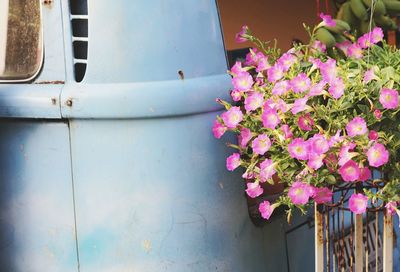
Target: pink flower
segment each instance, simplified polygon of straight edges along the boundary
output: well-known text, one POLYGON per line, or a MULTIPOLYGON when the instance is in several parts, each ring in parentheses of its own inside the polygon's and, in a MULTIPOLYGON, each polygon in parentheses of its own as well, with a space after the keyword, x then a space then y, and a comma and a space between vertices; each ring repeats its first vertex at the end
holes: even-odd
POLYGON ((350 137, 354 137, 358 135, 363 135, 367 133, 368 131, 367 126, 365 120, 361 117, 356 117, 350 121, 346 126, 346 129, 347 133, 350 137))
POLYGON ((295 138, 288 146, 288 150, 291 157, 300 160, 306 160, 308 159, 308 155, 309 149, 308 143, 301 138, 295 138))
POLYGON ((329 83, 330 85, 328 91, 332 96, 333 98, 338 99, 344 94, 344 90, 345 86, 343 82, 342 78, 338 77, 339 78, 336 78, 329 83))
POLYGON ((370 131, 368 136, 371 141, 373 141, 377 140, 379 136, 377 132, 373 130, 370 131))
POLYGON ((399 96, 397 90, 389 89, 383 89, 380 91, 380 95, 379 100, 383 107, 387 109, 396 109, 399 105, 399 96))
POLYGON ((340 166, 344 166, 343 165, 354 157, 358 155, 358 153, 354 152, 348 152, 356 147, 355 143, 347 143, 342 146, 339 153, 339 159, 338 163, 340 166))
POLYGON ((271 146, 271 142, 269 138, 266 134, 261 134, 253 140, 252 145, 253 152, 260 155, 264 155, 270 148, 271 146))
POLYGON ((264 182, 271 178, 276 172, 275 165, 271 159, 267 159, 261 163, 260 166, 260 181, 263 182, 264 182))
POLYGON ((374 73, 374 69, 372 68, 368 70, 367 70, 364 75, 363 82, 365 84, 366 84, 372 80, 377 79, 378 79, 376 75, 374 73))
POLYGON ((302 182, 297 181, 292 184, 293 185, 289 188, 288 195, 294 205, 302 205, 306 204, 309 200, 310 197, 315 193, 313 189, 310 185, 307 184, 302 182))
POLYGON ((288 71, 292 65, 296 62, 296 58, 293 54, 289 53, 285 53, 277 60, 277 64, 281 67, 284 72, 288 71))
POLYGON ((280 99, 279 98, 276 104, 276 108, 282 112, 282 113, 286 113, 291 107, 290 105, 286 104, 286 102, 284 100, 280 99))
POLYGON ((362 214, 367 211, 366 210, 368 202, 368 198, 364 195, 360 193, 359 193, 351 195, 349 201, 349 206, 350 210, 356 214, 362 214))
POLYGON ((288 139, 293 137, 293 133, 292 132, 287 124, 285 124, 280 127, 282 128, 280 128, 283 133, 284 133, 285 139, 288 139))
POLYGON ((318 204, 321 204, 332 201, 333 191, 326 187, 321 187, 323 188, 315 188, 316 192, 314 197, 314 201, 318 204))
POLYGON ((363 49, 367 48, 371 46, 370 38, 369 37, 369 33, 365 33, 364 35, 360 37, 357 41, 358 45, 363 49))
POLYGON ((246 111, 248 113, 259 108, 263 105, 264 99, 263 94, 258 92, 254 92, 247 96, 247 97, 244 102, 246 111))
POLYGON ((241 73, 246 71, 244 70, 246 69, 242 68, 242 63, 240 61, 236 61, 234 65, 233 65, 231 69, 231 73, 235 74, 236 75, 240 74, 241 73))
POLYGON ((232 98, 233 101, 237 102, 241 100, 243 93, 242 91, 236 90, 232 90, 230 94, 232 98))
POLYGON ((296 99, 291 110, 292 113, 295 114, 296 114, 307 109, 310 106, 307 106, 308 96, 306 96, 303 98, 296 99))
POLYGON ((267 76, 268 80, 272 83, 274 83, 282 78, 284 74, 284 71, 281 65, 276 64, 269 68, 267 72, 267 76))
POLYGON ((308 131, 312 130, 313 124, 314 126, 314 121, 309 113, 308 113, 304 115, 299 117, 298 124, 299 128, 304 131, 308 131))
POLYGON ((393 215, 396 213, 397 203, 395 201, 392 201, 388 202, 385 206, 386 210, 388 215, 393 215))
POLYGON ((241 91, 245 91, 250 90, 254 82, 252 76, 247 72, 243 72, 233 77, 232 81, 234 88, 235 89, 241 91))
POLYGON ((335 135, 330 138, 328 142, 330 147, 332 147, 336 145, 338 143, 342 142, 344 138, 344 136, 340 136, 341 130, 338 130, 335 135))
POLYGON ((336 61, 335 59, 329 58, 325 63, 321 62, 318 63, 318 66, 320 70, 322 77, 324 81, 330 83, 335 81, 337 76, 336 61))
POLYGON ((213 126, 212 131, 215 138, 220 139, 223 135, 226 132, 227 128, 221 124, 218 120, 215 120, 213 126))
POLYGON ((326 52, 326 45, 320 41, 319 40, 315 40, 312 46, 312 48, 318 51, 323 53, 326 52))
POLYGON ((308 166, 313 169, 316 170, 323 166, 323 161, 325 157, 325 155, 323 154, 310 153, 309 155, 309 159, 307 163, 308 166))
POLYGON ((324 24, 329 27, 335 27, 336 25, 336 21, 334 21, 330 15, 325 15, 324 13, 320 13, 320 15, 319 15, 321 19, 322 19, 324 24))
POLYGON ((371 43, 375 44, 383 40, 384 35, 383 30, 379 27, 375 27, 371 32, 371 43))
POLYGON ((289 89, 289 85, 288 81, 284 80, 285 81, 280 81, 275 84, 272 90, 272 94, 275 95, 282 95, 287 93, 289 89))
POLYGON ((250 140, 252 137, 252 135, 250 129, 246 128, 242 128, 240 131, 240 135, 239 133, 238 138, 239 145, 241 148, 245 148, 247 144, 250 140))
POLYGON ((313 137, 308 140, 310 149, 311 152, 319 155, 328 152, 330 147, 328 142, 324 135, 319 134, 315 134, 313 137))
POLYGON ((387 163, 389 159, 389 153, 386 149, 385 146, 379 143, 375 143, 367 152, 367 156, 370 167, 371 166, 375 167, 379 167, 387 163))
POLYGON ((265 200, 259 204, 259 208, 258 208, 260 213, 263 218, 268 220, 271 216, 273 212, 276 207, 276 205, 275 204, 271 205, 270 206, 270 202, 265 200))
POLYGON ((356 43, 355 43, 351 45, 347 48, 347 55, 354 58, 359 59, 363 57, 363 51, 361 47, 356 43))
POLYGON ((339 168, 339 172, 343 180, 347 182, 355 182, 359 180, 360 174, 361 173, 360 169, 358 165, 355 161, 351 160, 348 160, 344 165, 339 168))
POLYGON ((342 43, 338 43, 337 42, 336 47, 343 51, 343 52, 347 57, 348 53, 348 48, 353 44, 348 40, 343 41, 342 43))
POLYGON ((364 182, 365 181, 369 180, 370 178, 371 180, 371 172, 369 168, 368 167, 364 167, 360 169, 360 175, 359 180, 364 182))
POLYGON ((235 128, 243 119, 243 114, 240 109, 239 107, 235 106, 236 107, 232 107, 227 111, 222 114, 221 113, 221 118, 226 126, 229 128, 235 128))
POLYGON ((275 109, 267 109, 266 111, 265 109, 261 117, 263 124, 264 127, 272 129, 275 129, 278 124, 280 123, 280 119, 275 109))
POLYGON ((252 198, 254 198, 261 195, 263 193, 263 189, 258 183, 254 183, 250 182, 251 183, 247 183, 247 189, 245 190, 248 196, 252 198))
POLYGON ((291 80, 290 81, 290 85, 294 92, 296 93, 300 93, 304 92, 309 89, 311 85, 311 81, 307 76, 305 73, 301 73, 291 80))
POLYGON ((323 94, 324 88, 325 90, 326 82, 323 80, 320 81, 320 82, 312 86, 309 93, 307 94, 310 96, 317 96, 323 94))
POLYGON ((248 30, 249 30, 247 25, 246 25, 242 26, 242 27, 241 31, 236 34, 235 37, 235 41, 238 43, 242 43, 247 41, 248 40, 246 36, 247 36, 247 34, 248 30))
POLYGON ((226 161, 226 164, 227 170, 232 171, 236 169, 236 168, 240 166, 240 154, 238 153, 234 153, 228 157, 226 161))
POLYGON ((250 66, 254 66, 257 65, 258 61, 258 59, 260 56, 257 51, 259 51, 255 48, 251 48, 253 49, 250 49, 248 54, 246 55, 246 59, 245 64, 250 66))
POLYGON ((382 113, 379 109, 375 109, 377 110, 374 110, 374 115, 376 119, 380 120, 382 117, 382 113))
POLYGON ((263 55, 258 59, 256 71, 259 72, 265 71, 266 70, 270 68, 270 65, 268 61, 268 57, 264 56, 261 52, 260 54, 263 55))

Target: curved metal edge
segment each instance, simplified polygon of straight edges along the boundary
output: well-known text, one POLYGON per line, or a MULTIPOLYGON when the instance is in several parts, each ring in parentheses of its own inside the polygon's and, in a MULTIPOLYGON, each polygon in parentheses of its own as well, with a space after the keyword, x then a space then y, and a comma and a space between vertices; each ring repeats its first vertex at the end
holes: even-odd
POLYGON ((62 90, 61 101, 61 114, 63 118, 92 119, 107 119, 148 118, 187 115, 220 110, 223 107, 214 101, 218 97, 225 100, 230 100, 229 91, 231 88, 231 79, 229 75, 225 74, 191 79, 150 82, 127 83, 113 84, 66 84, 62 90))

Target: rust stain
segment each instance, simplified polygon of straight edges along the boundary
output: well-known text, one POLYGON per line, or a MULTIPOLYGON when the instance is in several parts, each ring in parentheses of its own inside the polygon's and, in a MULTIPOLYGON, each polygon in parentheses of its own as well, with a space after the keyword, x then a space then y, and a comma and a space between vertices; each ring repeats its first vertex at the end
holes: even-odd
POLYGON ((179 70, 178 73, 181 80, 184 80, 184 74, 182 70, 179 70))
POLYGON ((60 80, 56 80, 54 81, 43 81, 35 82, 35 84, 65 84, 65 81, 60 80))
POLYGON ((52 105, 56 105, 57 103, 57 99, 55 98, 51 98, 51 101, 52 105))
POLYGON ((45 6, 52 7, 53 1, 54 0, 44 0, 43 3, 45 6))

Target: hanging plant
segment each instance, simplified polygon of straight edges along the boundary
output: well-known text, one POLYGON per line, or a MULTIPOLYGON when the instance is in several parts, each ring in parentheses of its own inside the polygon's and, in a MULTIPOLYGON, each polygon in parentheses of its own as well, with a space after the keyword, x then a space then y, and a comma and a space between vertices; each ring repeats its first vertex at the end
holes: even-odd
POLYGON ((385 208, 389 214, 399 213, 400 189, 400 163, 399 159, 400 139, 399 97, 400 79, 400 51, 387 45, 383 39, 383 30, 376 27, 356 40, 348 34, 352 42, 346 41, 331 48, 328 56, 325 44, 317 39, 321 29, 335 28, 338 22, 322 14, 323 21, 313 29, 306 28, 310 35, 310 42, 306 45, 296 45, 288 51, 281 54, 278 49, 254 37, 245 25, 236 37, 238 42, 252 41, 257 47, 250 50, 244 63, 236 62, 229 72, 232 77, 233 88, 231 92, 232 102, 216 100, 227 109, 214 121, 213 132, 215 137, 220 138, 228 131, 238 136, 238 144, 228 144, 237 150, 225 160, 228 171, 243 170, 243 177, 247 182, 246 194, 251 198, 258 198, 263 192, 262 184, 278 181, 286 185, 283 194, 273 203, 262 201, 258 208, 262 217, 268 219, 278 206, 285 206, 289 220, 295 207, 305 213, 308 205, 314 202, 318 204, 331 202, 333 193, 337 188, 362 186, 363 190, 350 195, 348 208, 356 214, 364 213, 369 206, 385 208))

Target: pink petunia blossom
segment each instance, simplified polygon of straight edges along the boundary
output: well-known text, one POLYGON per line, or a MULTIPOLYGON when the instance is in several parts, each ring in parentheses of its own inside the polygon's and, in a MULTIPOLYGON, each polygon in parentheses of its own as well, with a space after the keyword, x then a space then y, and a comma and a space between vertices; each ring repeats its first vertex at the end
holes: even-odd
POLYGON ((343 78, 337 77, 329 83, 330 85, 328 91, 332 96, 333 98, 338 99, 344 94, 345 85, 342 79, 343 78))
POLYGON ((249 66, 256 66, 258 62, 258 58, 261 56, 258 53, 258 52, 257 48, 251 48, 247 54, 246 57, 245 64, 249 66))
POLYGON ((284 100, 280 99, 278 99, 276 104, 276 108, 283 113, 286 113, 291 107, 291 106, 287 104, 284 100))
POLYGON ((370 35, 369 33, 365 33, 365 34, 358 38, 357 42, 359 46, 363 49, 365 49, 371 46, 372 44, 370 40, 370 35))
POLYGON ((311 87, 309 92, 308 95, 311 96, 315 96, 322 95, 324 90, 327 83, 323 80, 320 81, 320 82, 316 84, 311 87))
POLYGON ((367 127, 366 122, 362 117, 354 117, 346 126, 346 131, 348 135, 348 136, 353 137, 366 134, 368 131, 367 127))
POLYGON ((396 109, 399 105, 399 95, 397 90, 383 88, 380 92, 379 101, 385 109, 396 109))
POLYGON ((310 149, 310 152, 314 153, 319 155, 328 152, 330 148, 329 143, 325 136, 321 134, 315 134, 313 137, 308 140, 310 149))
POLYGON ((232 171, 236 169, 236 168, 240 166, 240 154, 238 153, 234 153, 228 157, 226 161, 226 166, 227 170, 232 171))
POLYGON ((242 176, 242 178, 247 179, 254 179, 256 175, 253 171, 251 171, 247 170, 242 176))
POLYGON ((227 111, 221 114, 221 118, 223 121, 226 127, 231 128, 235 128, 243 119, 243 114, 239 107, 237 106, 233 107, 232 107, 227 111))
POLYGON ((238 90, 232 90, 230 94, 232 98, 233 101, 237 102, 241 100, 242 98, 243 92, 238 90))
POLYGON ((295 114, 296 114, 305 110, 311 107, 307 106, 308 96, 305 96, 305 97, 297 99, 295 101, 291 110, 292 113, 295 114))
POLYGON ((371 130, 369 133, 368 138, 372 141, 373 141, 377 140, 379 136, 378 132, 374 131, 376 130, 371 130))
POLYGON ((341 132, 341 130, 338 130, 335 135, 331 137, 328 141, 330 147, 332 147, 336 145, 337 144, 342 142, 344 138, 344 136, 340 136, 341 132))
POLYGON ((258 136, 253 140, 252 145, 253 152, 260 155, 264 155, 270 148, 271 146, 271 142, 267 134, 262 134, 258 136))
POLYGON ((252 85, 253 85, 254 81, 251 75, 247 72, 242 72, 233 77, 232 81, 234 88, 235 89, 241 91, 246 91, 250 89, 251 89, 252 85))
POLYGON ((247 194, 250 198, 254 198, 260 196, 263 192, 263 188, 257 183, 250 182, 248 183, 247 184, 247 189, 245 190, 247 194))
POLYGON ((326 203, 332 201, 332 198, 333 194, 332 190, 326 187, 321 187, 323 188, 316 188, 316 192, 314 197, 314 201, 318 204, 321 204, 326 203))
POLYGON ((374 73, 374 69, 372 68, 368 70, 367 70, 364 75, 363 79, 363 83, 366 84, 371 81, 373 80, 377 80, 378 78, 374 73))
POLYGON ((248 32, 249 29, 247 25, 243 25, 245 26, 242 26, 241 31, 236 34, 235 37, 235 41, 238 43, 242 43, 247 41, 249 39, 246 36, 248 32))
POLYGON ((265 71, 266 70, 270 68, 271 66, 268 61, 268 57, 263 55, 262 56, 258 58, 256 71, 259 72, 265 71))
POLYGON ((371 32, 371 41, 374 45, 375 44, 382 41, 384 37, 384 35, 383 30, 379 27, 374 27, 374 28, 371 32))
POLYGON ((308 143, 301 138, 295 138, 288 146, 288 151, 291 157, 300 160, 307 160, 308 158, 309 148, 308 143))
POLYGON ((283 133, 284 133, 285 139, 289 139, 293 137, 293 135, 292 131, 291 131, 289 126, 286 124, 285 124, 280 127, 280 128, 283 133))
POLYGON ((355 161, 351 160, 348 160, 344 165, 339 168, 339 173, 344 181, 349 182, 354 182, 358 181, 361 173, 361 171, 358 165, 355 161))
POLYGON ((356 147, 355 143, 351 142, 349 143, 347 143, 342 146, 339 153, 339 160, 338 162, 339 166, 342 166, 354 157, 358 155, 358 153, 354 152, 348 152, 356 147))
POLYGON ((247 71, 242 67, 242 63, 240 61, 236 61, 234 65, 233 65, 231 69, 231 73, 235 74, 236 75, 240 74, 241 73, 247 71))
POLYGON ((308 131, 312 130, 312 129, 314 125, 314 121, 311 117, 310 113, 307 113, 307 114, 300 116, 298 120, 298 125, 300 129, 304 131, 308 131))
POLYGON ((309 89, 311 85, 311 81, 304 72, 297 75, 297 76, 290 80, 290 86, 295 93, 302 93, 309 89))
POLYGON ((302 205, 306 204, 310 200, 309 199, 315 192, 312 187, 308 184, 298 181, 297 181, 292 184, 293 185, 289 188, 288 195, 294 205, 302 205))
POLYGON ((318 67, 320 70, 322 77, 324 81, 330 84, 336 80, 337 74, 336 64, 336 60, 329 58, 325 63, 321 62, 319 62, 318 67))
POLYGON ((397 206, 397 202, 393 201, 388 202, 385 206, 386 210, 386 211, 388 215, 394 215, 396 212, 397 206))
POLYGON ((227 129, 228 128, 223 125, 217 120, 215 120, 213 126, 212 131, 215 138, 220 139, 226 131, 227 129))
POLYGON ((271 216, 274 210, 277 206, 278 205, 273 204, 272 206, 269 201, 265 200, 264 201, 260 203, 258 209, 261 214, 261 215, 263 218, 268 220, 271 216))
POLYGON ((278 96, 286 94, 289 90, 290 86, 289 87, 289 82, 286 80, 282 81, 280 81, 276 83, 272 89, 272 94, 274 95, 278 95, 278 96))
POLYGON ((284 76, 284 71, 282 66, 277 64, 276 64, 267 70, 267 76, 269 82, 274 83, 279 80, 284 76))
POLYGON ((346 40, 340 43, 336 43, 336 47, 343 51, 343 52, 347 57, 348 53, 348 48, 353 44, 348 40, 346 40))
POLYGON ((239 145, 241 148, 245 148, 246 147, 248 142, 251 140, 252 136, 252 134, 249 128, 243 128, 240 130, 240 134, 238 136, 238 141, 239 145))
POLYGON ((368 167, 364 167, 360 169, 360 175, 359 180, 364 182, 365 181, 369 180, 369 178, 370 180, 372 175, 370 169, 368 167))
POLYGON ((320 52, 325 53, 326 51, 326 45, 322 42, 318 40, 315 40, 313 44, 312 43, 312 48, 320 52))
POLYGON ((272 129, 275 129, 278 124, 280 123, 280 119, 276 110, 274 109, 268 109, 263 111, 261 118, 263 123, 263 125, 264 127, 272 129))
POLYGON ((357 59, 359 59, 363 57, 363 51, 361 47, 356 43, 355 43, 351 45, 347 48, 347 56, 350 57, 357 59))
POLYGON ((253 92, 247 96, 244 102, 246 112, 248 113, 255 110, 259 108, 263 105, 264 101, 264 98, 262 93, 258 92, 253 92))
POLYGON ((309 167, 315 170, 316 170, 323 166, 323 162, 325 157, 325 154, 321 154, 311 153, 310 152, 307 164, 308 166, 309 167))
POLYGON ((293 64, 297 61, 297 59, 293 54, 289 53, 285 53, 277 60, 277 64, 281 67, 284 72, 288 71, 293 64))
POLYGON ((367 158, 370 166, 377 167, 379 167, 387 163, 389 159, 389 153, 386 149, 385 146, 379 143, 375 143, 372 147, 369 148, 366 154, 367 154, 367 158))
POLYGON ((263 182, 267 181, 267 180, 272 178, 272 176, 276 173, 275 164, 271 159, 265 159, 260 165, 260 181, 263 182))
POLYGON ((368 197, 360 193, 359 193, 351 195, 349 201, 349 208, 353 213, 358 214, 362 214, 366 212, 366 210, 368 203, 368 197))
POLYGON ((329 27, 335 27, 336 25, 336 21, 333 20, 331 16, 331 15, 326 14, 322 13, 320 13, 320 17, 323 21, 324 25, 328 26, 329 27))
POLYGON ((377 110, 374 110, 374 115, 377 120, 380 120, 382 117, 382 113, 379 109, 375 109, 377 110))

